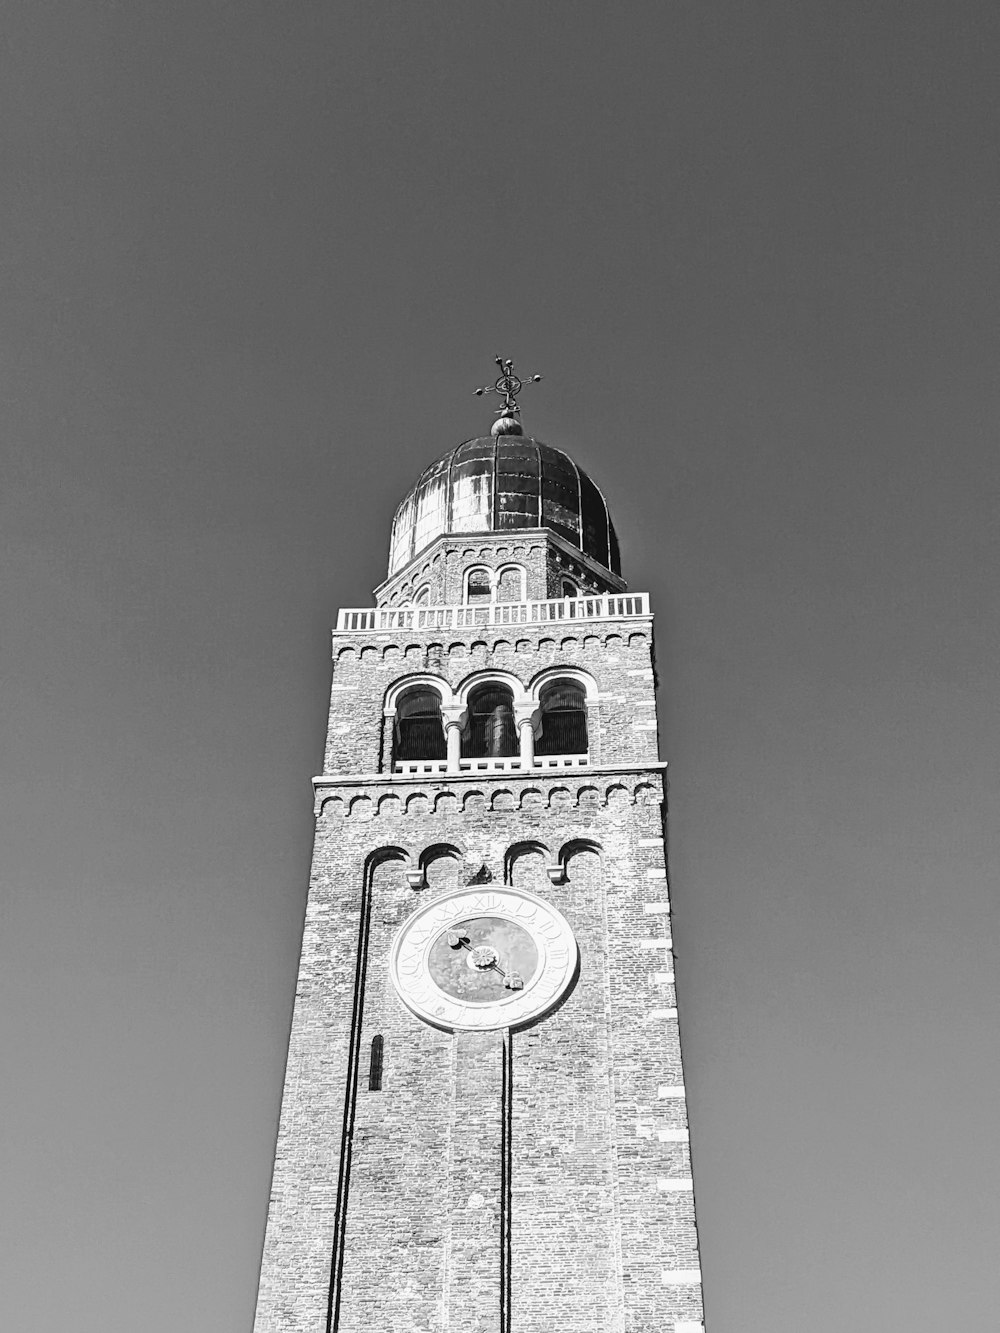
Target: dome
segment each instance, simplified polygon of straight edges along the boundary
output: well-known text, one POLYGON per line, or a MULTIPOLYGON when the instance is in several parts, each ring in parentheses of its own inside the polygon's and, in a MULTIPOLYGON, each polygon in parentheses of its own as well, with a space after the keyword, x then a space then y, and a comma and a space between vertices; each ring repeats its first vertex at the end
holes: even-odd
POLYGON ((620 575, 619 546, 604 497, 597 487, 566 453, 522 434, 468 439, 427 467, 397 509, 392 526, 389 571, 391 577, 441 534, 548 528, 606 568, 620 575))

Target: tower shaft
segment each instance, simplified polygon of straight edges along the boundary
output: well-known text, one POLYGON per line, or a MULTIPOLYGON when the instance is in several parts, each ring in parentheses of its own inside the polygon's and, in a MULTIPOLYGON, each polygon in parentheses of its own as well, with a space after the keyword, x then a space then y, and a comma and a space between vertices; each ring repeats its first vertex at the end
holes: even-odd
POLYGON ((334 671, 324 773, 316 779, 315 845, 254 1333, 548 1333, 696 1333, 702 1329, 701 1290, 664 851, 664 766, 658 758, 651 617, 647 599, 545 528, 515 533, 443 534, 380 589, 377 608, 342 611, 333 640, 334 671), (420 606, 410 600, 419 585, 429 589, 420 606))

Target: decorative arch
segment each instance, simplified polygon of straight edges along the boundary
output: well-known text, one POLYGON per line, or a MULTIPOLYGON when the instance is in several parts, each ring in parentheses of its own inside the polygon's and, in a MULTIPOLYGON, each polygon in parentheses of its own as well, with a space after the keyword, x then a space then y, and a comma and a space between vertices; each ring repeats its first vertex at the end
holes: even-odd
POLYGON ((494 585, 493 573, 487 565, 475 564, 466 569, 463 578, 463 604, 479 604, 493 601, 494 585))
POLYGON ((443 711, 446 701, 450 701, 451 692, 446 682, 432 675, 416 675, 397 682, 387 691, 385 713, 387 723, 392 735, 392 759, 394 764, 411 761, 440 761, 446 758, 446 741, 443 711))
POLYGON ((376 849, 369 854, 365 862, 365 879, 366 887, 370 886, 371 878, 375 869, 382 864, 388 861, 397 861, 406 862, 410 861, 410 854, 401 846, 388 844, 376 849))
POLYGON ((417 890, 427 888, 430 878, 434 878, 436 883, 439 877, 433 870, 435 864, 443 861, 460 862, 462 857, 462 851, 452 843, 441 842, 429 845, 420 852, 417 861, 417 868, 406 875, 411 888, 417 890))
POLYGON ((512 845, 507 850, 504 857, 504 883, 511 886, 514 881, 514 872, 517 861, 522 858, 529 855, 539 855, 546 858, 551 854, 549 848, 543 842, 532 840, 523 840, 512 845))
POLYGON ((602 852, 601 844, 591 839, 582 838, 569 840, 560 849, 556 862, 548 868, 548 875, 553 884, 564 884, 569 877, 569 863, 574 856, 583 853, 592 853, 600 856, 602 852))
POLYGON ((527 570, 525 566, 513 563, 500 565, 495 573, 494 586, 494 600, 501 602, 523 602, 527 600, 527 570))
POLYGON ((507 686, 511 691, 515 706, 530 703, 530 697, 521 679, 510 671, 491 669, 484 669, 472 673, 461 682, 454 694, 454 703, 466 708, 471 691, 485 684, 493 683, 507 686))
POLYGON ((588 673, 572 667, 551 667, 537 675, 531 685, 531 697, 535 704, 534 727, 537 754, 541 756, 558 755, 589 755, 598 694, 595 681, 588 673))
POLYGON ((569 666, 551 666, 540 671, 530 680, 529 691, 531 700, 537 705, 541 692, 547 684, 563 679, 575 681, 582 687, 585 693, 588 705, 598 703, 598 686, 592 675, 580 668, 569 666))
POLYGON ((384 705, 385 716, 394 716, 397 708, 397 703, 401 695, 414 688, 426 688, 435 691, 439 696, 443 708, 453 703, 453 694, 450 686, 445 679, 432 673, 415 673, 401 678, 391 684, 386 691, 384 705))

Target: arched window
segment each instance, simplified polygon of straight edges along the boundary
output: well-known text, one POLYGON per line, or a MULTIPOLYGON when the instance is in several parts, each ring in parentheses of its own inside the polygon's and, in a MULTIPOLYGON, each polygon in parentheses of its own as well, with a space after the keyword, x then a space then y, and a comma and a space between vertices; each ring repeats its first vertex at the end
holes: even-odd
POLYGON ((541 733, 536 743, 535 752, 539 755, 561 755, 584 754, 588 752, 587 710, 585 692, 579 684, 573 681, 556 681, 541 692, 541 733))
POLYGON ((577 598, 579 595, 579 590, 576 584, 571 579, 562 579, 562 591, 561 596, 564 598, 577 598))
POLYGON ((427 605, 430 600, 430 589, 429 585, 424 585, 416 591, 414 598, 414 604, 418 606, 427 605))
POLYGON ((519 749, 513 709, 513 695, 508 687, 490 682, 473 691, 469 697, 468 721, 462 744, 463 757, 500 757, 517 755, 519 749))
POLYGON ((468 603, 474 603, 489 602, 492 598, 492 587, 490 570, 480 567, 469 570, 467 576, 467 594, 466 599, 468 603))
POLYGON ((441 701, 436 692, 425 687, 417 687, 404 694, 398 701, 396 716, 393 755, 394 761, 421 759, 431 760, 444 759, 446 755, 446 746, 441 711, 441 701))
POLYGON ((519 602, 524 600, 524 592, 525 572, 521 566, 509 566, 500 571, 497 587, 497 602, 519 602))

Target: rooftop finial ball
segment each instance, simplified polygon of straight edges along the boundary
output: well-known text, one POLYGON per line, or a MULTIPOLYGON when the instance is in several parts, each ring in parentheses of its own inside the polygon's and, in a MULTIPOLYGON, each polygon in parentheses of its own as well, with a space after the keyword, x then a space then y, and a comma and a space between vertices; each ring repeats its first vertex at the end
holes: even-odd
POLYGON ((494 437, 502 435, 521 435, 523 432, 521 424, 516 417, 508 415, 504 415, 497 418, 494 422, 491 428, 491 433, 494 437))

